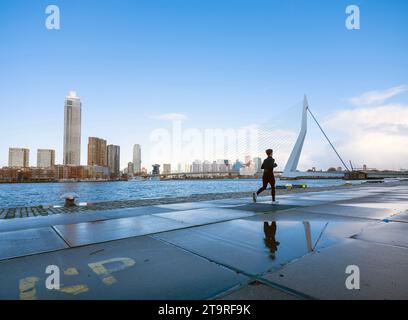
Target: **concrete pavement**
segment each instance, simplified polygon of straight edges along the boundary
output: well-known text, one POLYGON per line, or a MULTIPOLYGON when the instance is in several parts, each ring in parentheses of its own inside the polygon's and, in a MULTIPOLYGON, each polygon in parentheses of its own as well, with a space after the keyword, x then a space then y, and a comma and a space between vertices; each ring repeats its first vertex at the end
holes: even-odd
POLYGON ((408 299, 408 279, 405 275, 408 268, 408 182, 355 186, 341 190, 288 194, 279 197, 279 204, 271 205, 269 196, 263 197, 254 205, 248 198, 230 199, 81 212, 0 220, 0 299, 7 299, 372 299, 408 299), (46 268, 50 265, 56 265, 60 271, 61 286, 59 290, 48 290, 45 285, 47 277, 46 268), (345 269, 350 265, 358 266, 360 273, 360 290, 347 290, 345 283, 348 276, 345 269))

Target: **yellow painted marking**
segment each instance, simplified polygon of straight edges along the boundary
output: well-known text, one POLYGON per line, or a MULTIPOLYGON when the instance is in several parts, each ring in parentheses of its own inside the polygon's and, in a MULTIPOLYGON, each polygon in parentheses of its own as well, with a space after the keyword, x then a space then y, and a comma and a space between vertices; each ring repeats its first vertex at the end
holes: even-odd
POLYGON ((109 277, 106 277, 102 279, 103 283, 107 285, 111 285, 117 282, 118 281, 114 278, 116 277, 111 276, 107 276, 109 277))
POLYGON ((59 291, 69 294, 75 295, 89 291, 89 288, 85 285, 74 285, 72 286, 59 288, 61 289, 59 291))
POLYGON ((29 277, 21 279, 20 280, 19 282, 20 300, 37 300, 35 284, 39 281, 39 278, 35 277, 29 277))
POLYGON ((64 271, 64 275, 72 276, 73 275, 78 275, 79 273, 77 269, 73 267, 71 268, 69 268, 64 271))
POLYGON ((98 262, 92 263, 87 264, 92 270, 94 272, 98 275, 102 277, 103 283, 107 285, 111 285, 117 282, 116 278, 111 275, 112 273, 116 272, 132 267, 135 263, 134 259, 124 257, 122 258, 114 258, 98 262), (104 267, 107 265, 116 262, 120 262, 120 266, 108 268, 110 266, 104 267))

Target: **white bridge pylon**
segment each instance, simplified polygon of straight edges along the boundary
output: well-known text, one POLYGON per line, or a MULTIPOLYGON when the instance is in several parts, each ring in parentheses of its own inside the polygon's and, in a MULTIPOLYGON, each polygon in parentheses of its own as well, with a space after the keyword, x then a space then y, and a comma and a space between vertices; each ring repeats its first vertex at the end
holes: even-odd
POLYGON ((344 173, 338 172, 301 172, 297 170, 298 165, 300 157, 306 136, 307 132, 307 115, 309 107, 308 102, 306 95, 305 94, 303 102, 303 107, 301 124, 301 128, 296 142, 287 162, 283 172, 282 177, 287 178, 312 177, 338 177, 340 178, 344 177, 344 173))

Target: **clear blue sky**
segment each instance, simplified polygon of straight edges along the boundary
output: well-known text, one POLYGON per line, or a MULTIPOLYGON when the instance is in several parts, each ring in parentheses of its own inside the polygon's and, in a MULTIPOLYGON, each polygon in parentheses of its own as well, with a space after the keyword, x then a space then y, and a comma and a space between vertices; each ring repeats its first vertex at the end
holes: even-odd
POLYGON ((8 146, 30 147, 33 166, 37 147, 57 149, 57 162, 62 162, 63 102, 70 89, 76 90, 83 103, 83 142, 82 163, 86 162, 86 140, 89 135, 101 137, 122 147, 122 167, 131 159, 131 146, 139 142, 146 151, 151 130, 165 125, 151 116, 169 113, 181 113, 188 116, 188 126, 199 128, 233 127, 258 122, 301 100, 304 93, 308 94, 313 110, 322 117, 350 106, 347 99, 372 90, 380 90, 408 83, 408 0, 335 0, 288 0, 282 1, 265 0, 117 0, 113 1, 79 0, 60 1, 2 0, 0 4, 0 77, 1 106, 0 147, 0 166, 7 165, 8 146), (361 10, 361 30, 351 32, 345 28, 345 7, 350 4, 359 5, 361 10), (50 4, 58 5, 61 11, 61 30, 51 31, 45 28, 45 7, 50 4))

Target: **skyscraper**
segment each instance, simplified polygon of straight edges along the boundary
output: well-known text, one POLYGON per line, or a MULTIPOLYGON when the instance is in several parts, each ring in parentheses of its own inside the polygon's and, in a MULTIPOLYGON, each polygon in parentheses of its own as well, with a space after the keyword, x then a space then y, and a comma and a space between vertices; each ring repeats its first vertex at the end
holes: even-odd
POLYGON ((120 146, 114 145, 108 145, 107 148, 107 152, 108 166, 110 170, 111 177, 118 178, 120 174, 120 146))
POLYGON ((89 166, 93 166, 95 165, 100 166, 107 167, 107 142, 106 140, 94 137, 89 137, 88 140, 88 160, 87 162, 89 166))
POLYGON ((38 149, 37 152, 37 167, 41 168, 45 168, 54 166, 55 164, 55 150, 47 149, 38 149))
POLYGON ((141 172, 141 147, 139 144, 135 144, 133 148, 133 159, 134 173, 136 174, 141 172))
POLYGON ((134 173, 134 169, 133 162, 128 162, 127 171, 128 176, 132 177, 134 173))
POLYGON ((163 174, 170 174, 171 172, 171 164, 163 164, 163 174))
POLYGON ((159 164, 155 164, 151 166, 153 167, 152 171, 152 174, 155 175, 159 175, 160 173, 160 166, 159 164))
POLYGON ((21 148, 9 148, 9 157, 8 166, 11 167, 15 167, 19 168, 22 167, 29 167, 29 149, 21 148))
POLYGON ((262 159, 259 157, 255 157, 253 160, 255 167, 255 172, 257 173, 261 173, 262 171, 261 167, 262 165, 262 159))
POLYGON ((81 137, 81 105, 80 98, 77 96, 75 91, 71 91, 65 99, 64 112, 64 141, 63 162, 65 165, 69 164, 76 165, 80 165, 81 137))

